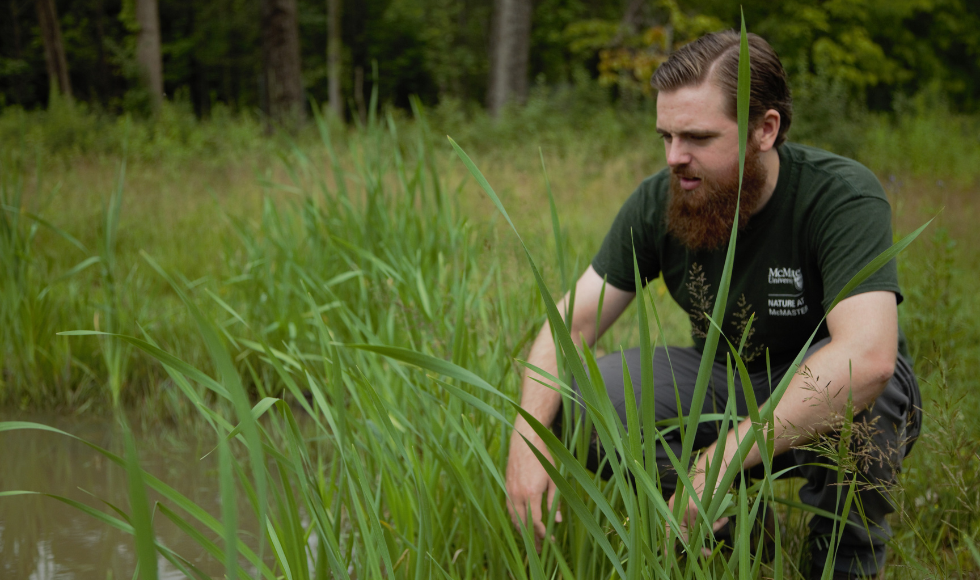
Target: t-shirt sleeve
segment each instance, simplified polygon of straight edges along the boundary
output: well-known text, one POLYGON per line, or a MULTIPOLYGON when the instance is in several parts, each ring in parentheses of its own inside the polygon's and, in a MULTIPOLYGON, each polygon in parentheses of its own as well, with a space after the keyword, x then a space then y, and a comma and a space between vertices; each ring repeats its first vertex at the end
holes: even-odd
POLYGON ((656 244, 655 220, 657 216, 655 196, 645 181, 626 201, 617 215, 598 252, 592 261, 592 267, 600 277, 605 277, 610 285, 627 292, 636 292, 633 258, 634 246, 641 278, 644 284, 660 275, 659 253, 656 244))
MULTIPOLYGON (((892 245, 891 209, 882 192, 882 197, 870 196, 856 197, 837 207, 817 226, 817 258, 823 282, 823 293, 822 304, 825 310, 830 307, 837 295, 851 279, 875 258, 892 245)), ((899 303, 903 300, 899 287, 896 262, 893 258, 849 293, 848 297, 867 292, 881 290, 894 292, 899 303)))

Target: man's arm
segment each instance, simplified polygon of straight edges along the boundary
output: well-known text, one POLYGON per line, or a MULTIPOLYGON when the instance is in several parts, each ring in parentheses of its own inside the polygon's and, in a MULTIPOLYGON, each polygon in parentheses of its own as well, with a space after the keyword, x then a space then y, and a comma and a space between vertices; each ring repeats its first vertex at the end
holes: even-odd
MULTIPOLYGON (((508 506, 514 525, 519 527, 519 521, 532 526, 538 543, 544 538, 546 529, 542 521, 542 500, 546 495, 549 508, 553 502, 556 487, 521 435, 525 437, 550 461, 550 455, 545 445, 522 416, 518 415, 511 438, 506 475, 506 482, 509 499, 508 506)), ((605 284, 601 318, 597 329, 596 322, 604 281, 590 266, 577 282, 574 309, 571 315, 571 336, 576 345, 581 346, 583 340, 591 347, 597 339, 620 315, 636 295, 605 284)), ((561 394, 539 383, 535 379, 556 386, 537 373, 527 370, 522 383, 521 406, 544 425, 550 425, 558 411, 561 400, 561 394)), ((554 376, 558 376, 555 347, 549 323, 545 322, 530 350, 528 362, 554 376)), ((559 311, 564 312, 569 298, 567 294, 558 304, 559 311)), ((560 513, 555 517, 560 521, 560 513)))
MULTIPOLYGON (((827 389, 826 395, 815 393, 807 384, 808 379, 796 373, 774 411, 775 455, 779 454, 837 426, 832 418, 842 416, 848 400, 848 392, 850 387, 855 414, 870 406, 883 391, 894 372, 897 354, 898 331, 896 295, 888 291, 876 291, 859 294, 841 301, 826 318, 831 341, 811 356, 805 364, 820 389, 827 389)), ((745 419, 736 431, 731 431, 726 444, 722 470, 735 460, 737 450, 736 435, 740 441, 749 435, 750 420, 745 419)), ((691 482, 703 492, 705 461, 713 458, 716 442, 702 453, 691 482)), ((744 462, 744 468, 750 468, 761 463, 760 449, 753 445, 744 462)))

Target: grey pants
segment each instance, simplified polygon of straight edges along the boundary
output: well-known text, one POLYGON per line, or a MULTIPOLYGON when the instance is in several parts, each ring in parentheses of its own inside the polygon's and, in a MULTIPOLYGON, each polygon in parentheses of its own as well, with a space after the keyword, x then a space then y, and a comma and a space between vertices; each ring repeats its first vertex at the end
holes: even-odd
MULTIPOLYGON (((857 427, 854 433, 867 433, 870 437, 854 437, 854 450, 863 483, 857 495, 867 524, 867 530, 854 504, 848 517, 859 526, 845 526, 838 550, 835 567, 838 571, 871 575, 885 566, 885 542, 893 535, 885 516, 895 510, 886 487, 894 482, 902 462, 919 433, 921 416, 918 384, 907 362, 899 356, 893 377, 873 405, 856 416, 855 423, 864 423, 866 427, 857 427)), ((684 415, 688 416, 701 356, 694 348, 669 348, 670 365, 663 347, 657 347, 653 362, 656 420, 678 417, 677 400, 674 389, 675 377, 684 415)), ((801 502, 834 513, 842 513, 847 490, 837 486, 837 472, 822 466, 831 463, 815 451, 794 449, 774 458, 773 472, 796 465, 785 477, 803 477, 808 481, 799 491, 801 502), (838 489, 841 493, 841 505, 838 505, 838 489)), ((627 419, 621 354, 617 353, 599 359, 598 365, 609 396, 624 425, 627 419)), ((715 363, 702 413, 723 413, 728 401, 727 372, 724 364, 715 363)), ((810 521, 810 559, 819 567, 825 560, 833 524, 832 519, 814 515, 810 521)), ((662 447, 658 444, 657 457, 665 499, 674 494, 676 476, 662 447)), ((640 379, 641 357, 638 348, 624 352, 637 399, 634 403, 640 410, 640 379)), ((719 428, 717 422, 701 422, 695 437, 695 449, 707 447, 716 441, 719 428)), ((771 395, 768 373, 764 370, 749 376, 759 405, 771 395)), ((736 372, 735 386, 737 414, 747 416, 747 409, 740 381, 736 372)), ((666 443, 678 457, 681 453, 682 443, 678 430, 665 434, 666 443)), ((591 444, 589 462, 592 469, 599 469, 602 451, 591 444)), ((772 368, 772 389, 777 385, 791 365, 772 368)), ((826 339, 810 347, 807 357, 830 341, 826 339)), ((749 472, 761 478, 762 465, 749 472)), ((612 476, 606 461, 604 477, 612 476)), ((820 396, 814 396, 814 404, 819 404, 820 396)))

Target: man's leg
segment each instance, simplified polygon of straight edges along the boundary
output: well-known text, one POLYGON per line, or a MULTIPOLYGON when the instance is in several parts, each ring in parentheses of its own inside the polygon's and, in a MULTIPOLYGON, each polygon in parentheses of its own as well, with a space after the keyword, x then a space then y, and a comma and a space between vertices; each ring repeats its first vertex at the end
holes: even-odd
MULTIPOLYGON (((911 369, 903 359, 898 359, 894 376, 872 407, 855 416, 851 451, 859 473, 846 475, 844 486, 837 486, 837 472, 817 464, 831 465, 831 461, 816 451, 801 449, 790 451, 801 475, 808 480, 799 493, 802 502, 837 514, 842 513, 848 489, 846 484, 857 474, 857 492, 848 517, 850 523, 838 532, 839 544, 836 551, 835 570, 856 577, 873 577, 884 567, 886 552, 884 546, 893 533, 885 517, 896 509, 889 493, 895 482, 903 460, 919 432, 918 386, 911 369)), ((810 569, 817 579, 826 559, 834 523, 832 519, 814 515, 810 522, 810 569)), ((836 448, 833 438, 827 441, 836 448)))
MULTIPOLYGON (((690 347, 659 347, 655 349, 653 364, 655 411, 656 421, 679 417, 677 402, 680 401, 684 417, 689 415, 702 353, 690 347)), ((600 358, 597 363, 610 399, 623 424, 626 425, 626 401, 623 372, 623 355, 616 353, 600 358)), ((702 413, 723 413, 728 400, 727 375, 726 365, 715 363, 702 409, 702 413)), ((635 406, 638 412, 642 408, 641 401, 646 394, 641 392, 641 354, 639 349, 631 349, 624 352, 627 366, 636 396, 635 406)), ((663 447, 658 442, 656 462, 659 467, 662 488, 665 499, 673 495, 677 477, 663 447)), ((718 422, 701 422, 698 428, 693 449, 705 448, 718 438, 718 422)), ((766 400, 770 392, 765 371, 750 376, 757 398, 760 402, 766 400)), ((679 430, 674 430, 663 437, 676 456, 680 457, 682 446, 679 430)), ((747 412, 740 380, 735 377, 736 412, 744 416, 747 412)), ((603 454, 596 442, 590 445, 589 468, 597 470, 603 454)), ((605 479, 613 474, 607 464, 602 474, 605 479)), ((578 387, 573 381, 573 388, 579 392, 578 387)))
MULTIPOLYGON (((885 516, 895 510, 885 487, 893 483, 906 453, 920 429, 918 384, 907 363, 899 357, 894 376, 873 407, 858 415, 854 421, 869 427, 860 429, 871 435, 868 443, 856 445, 855 450, 868 456, 862 464, 863 485, 858 496, 860 508, 853 505, 849 519, 862 525, 862 530, 848 524, 841 538, 835 565, 836 570, 873 575, 884 563, 884 544, 891 535, 885 516), (862 512, 868 524, 863 530, 862 512)), ((677 399, 688 416, 701 355, 692 348, 671 348, 669 365, 664 347, 655 350, 654 373, 656 420, 678 417, 677 399)), ((836 471, 806 463, 829 463, 814 451, 794 450, 776 458, 775 470, 794 464, 801 466, 789 475, 806 477, 808 481, 799 494, 803 502, 837 514, 843 510, 844 489, 838 506, 836 471)), ((625 426, 626 421, 621 354, 602 357, 598 362, 609 397, 625 426)), ((724 412, 728 397, 725 365, 715 364, 701 413, 724 412)), ((834 521, 815 515, 811 521, 811 560, 821 569, 827 553, 826 538, 831 532, 834 521)), ((760 404, 769 398, 770 391, 789 369, 789 364, 772 370, 772 386, 765 371, 750 376, 757 400, 760 404)), ((658 443, 657 459, 665 499, 674 493, 676 477, 665 452, 658 443)), ((624 354, 637 397, 636 406, 640 410, 640 349, 632 349, 624 354)), ((695 442, 695 449, 709 445, 717 439, 717 425, 712 422, 703 422, 699 427, 695 442)), ((738 414, 744 416, 747 412, 740 382, 736 376, 736 406, 738 414)), ((682 444, 677 430, 663 437, 677 456, 682 444)), ((602 454, 594 444, 590 458, 591 468, 596 469, 602 454)), ((807 357, 827 343, 828 339, 811 346, 807 357)))

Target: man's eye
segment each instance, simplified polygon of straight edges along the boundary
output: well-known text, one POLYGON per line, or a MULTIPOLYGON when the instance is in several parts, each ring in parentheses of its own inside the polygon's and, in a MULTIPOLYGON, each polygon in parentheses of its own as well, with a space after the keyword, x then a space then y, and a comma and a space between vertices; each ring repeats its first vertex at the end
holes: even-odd
POLYGON ((671 141, 671 136, 668 134, 660 134, 660 138, 664 141, 669 142, 671 141))

